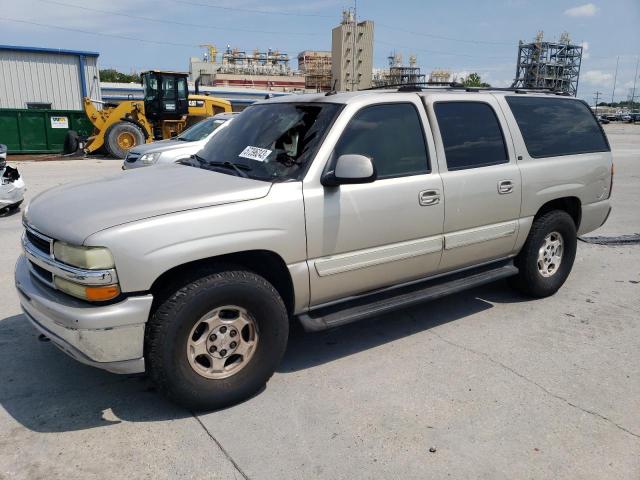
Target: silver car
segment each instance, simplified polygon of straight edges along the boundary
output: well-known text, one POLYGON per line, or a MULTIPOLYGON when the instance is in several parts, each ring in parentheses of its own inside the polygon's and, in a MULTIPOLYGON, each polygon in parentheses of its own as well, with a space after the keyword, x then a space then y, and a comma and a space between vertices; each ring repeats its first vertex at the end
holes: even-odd
POLYGON ((396 90, 300 95, 256 102, 216 134, 187 164, 172 164, 56 188, 33 198, 24 214, 23 254, 16 265, 16 286, 26 318, 43 336, 80 362, 118 373, 148 372, 159 391, 191 409, 221 408, 243 400, 260 390, 275 371, 286 350, 291 322, 298 321, 308 332, 333 328, 507 277, 515 288, 535 299, 554 295, 570 274, 576 254, 578 236, 599 228, 609 216, 613 169, 610 145, 587 103, 571 97, 509 89, 417 88, 396 90))
POLYGON ((123 162, 122 170, 133 169, 158 164, 170 164, 195 154, 217 133, 219 128, 233 118, 238 113, 222 113, 206 119, 190 127, 174 138, 141 145, 131 149, 123 162))

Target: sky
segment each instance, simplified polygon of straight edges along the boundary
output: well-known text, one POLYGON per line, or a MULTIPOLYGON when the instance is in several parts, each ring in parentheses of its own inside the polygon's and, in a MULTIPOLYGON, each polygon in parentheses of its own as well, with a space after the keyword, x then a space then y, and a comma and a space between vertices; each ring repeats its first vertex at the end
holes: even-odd
MULTIPOLYGON (((202 44, 214 44, 220 50, 230 45, 247 51, 277 49, 295 58, 298 52, 311 49, 331 50, 331 28, 339 24, 343 8, 354 7, 353 0, 310 0, 303 2, 282 0, 0 0, 0 44, 87 50, 100 52, 100 68, 114 68, 127 73, 149 69, 166 69, 188 71, 189 57, 204 55, 202 44)), ((385 67, 391 52, 401 53, 406 63, 412 53, 425 74, 436 68, 447 69, 459 75, 476 72, 493 86, 509 86, 514 78, 518 40, 530 42, 541 29, 546 40, 557 40, 564 31, 569 32, 572 42, 585 46, 578 95, 591 103, 597 90, 605 102, 612 99, 617 57, 619 62, 615 94, 616 101, 628 98, 633 85, 637 59, 640 54, 640 0, 491 0, 399 0, 395 1, 359 0, 357 4, 357 19, 374 21, 374 67, 385 67)), ((636 95, 640 89, 639 78, 636 95)))

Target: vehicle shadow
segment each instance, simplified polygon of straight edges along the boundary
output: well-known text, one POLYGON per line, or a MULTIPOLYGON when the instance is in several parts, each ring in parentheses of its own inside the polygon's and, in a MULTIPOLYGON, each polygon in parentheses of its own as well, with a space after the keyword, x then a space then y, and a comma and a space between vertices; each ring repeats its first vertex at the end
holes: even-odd
MULTIPOLYGON (((82 365, 62 353, 49 342, 39 341, 37 333, 21 314, 0 320, 0 404, 11 417, 28 429, 38 432, 64 432, 111 426, 123 422, 145 422, 180 419, 191 416, 190 412, 167 401, 156 393, 144 375, 120 376, 82 365)), ((452 321, 460 321, 479 312, 492 308, 492 303, 511 303, 527 300, 499 284, 468 291, 412 308, 322 333, 306 334, 299 328, 293 329, 286 355, 278 371, 284 375, 316 366, 397 340, 452 321)))
POLYGON ((305 333, 300 325, 292 329, 286 354, 278 370, 281 374, 310 368, 416 334, 440 325, 459 320, 492 308, 494 303, 514 303, 532 300, 517 293, 508 287, 504 281, 497 283, 473 289, 443 298, 323 332, 311 334, 305 333))

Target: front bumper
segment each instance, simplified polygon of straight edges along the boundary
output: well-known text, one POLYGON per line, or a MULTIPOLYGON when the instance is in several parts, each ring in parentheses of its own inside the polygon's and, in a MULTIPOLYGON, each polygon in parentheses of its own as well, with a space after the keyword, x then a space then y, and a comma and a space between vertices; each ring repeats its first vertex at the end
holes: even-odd
POLYGON ((23 254, 16 263, 15 280, 21 305, 26 316, 36 329, 49 338, 58 347, 79 362, 112 372, 126 374, 143 372, 145 368, 143 354, 144 330, 150 311, 153 298, 149 295, 129 297, 118 303, 107 305, 93 305, 71 298, 44 285, 30 273, 27 259, 23 254))

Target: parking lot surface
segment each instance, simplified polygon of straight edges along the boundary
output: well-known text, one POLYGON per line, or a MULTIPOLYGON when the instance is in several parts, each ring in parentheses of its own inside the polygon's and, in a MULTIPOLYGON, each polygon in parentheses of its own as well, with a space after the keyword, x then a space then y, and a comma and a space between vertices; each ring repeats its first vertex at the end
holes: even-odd
MULTIPOLYGON (((640 471, 640 245, 614 246, 580 242, 574 269, 564 287, 553 297, 534 301, 512 292, 503 281, 368 321, 316 335, 293 331, 284 361, 265 389, 248 401, 222 411, 195 414, 168 403, 155 392, 144 377, 114 375, 79 364, 39 338, 21 313, 13 284, 13 266, 20 252, 21 219, 19 214, 0 219, 0 479, 189 478, 313 479, 428 478, 545 479, 639 479, 640 471)), ((588 236, 640 234, 640 125, 606 125, 616 164, 612 214, 606 226, 588 236)), ((28 186, 27 198, 57 184, 118 173, 121 162, 107 159, 17 163, 28 186)))

